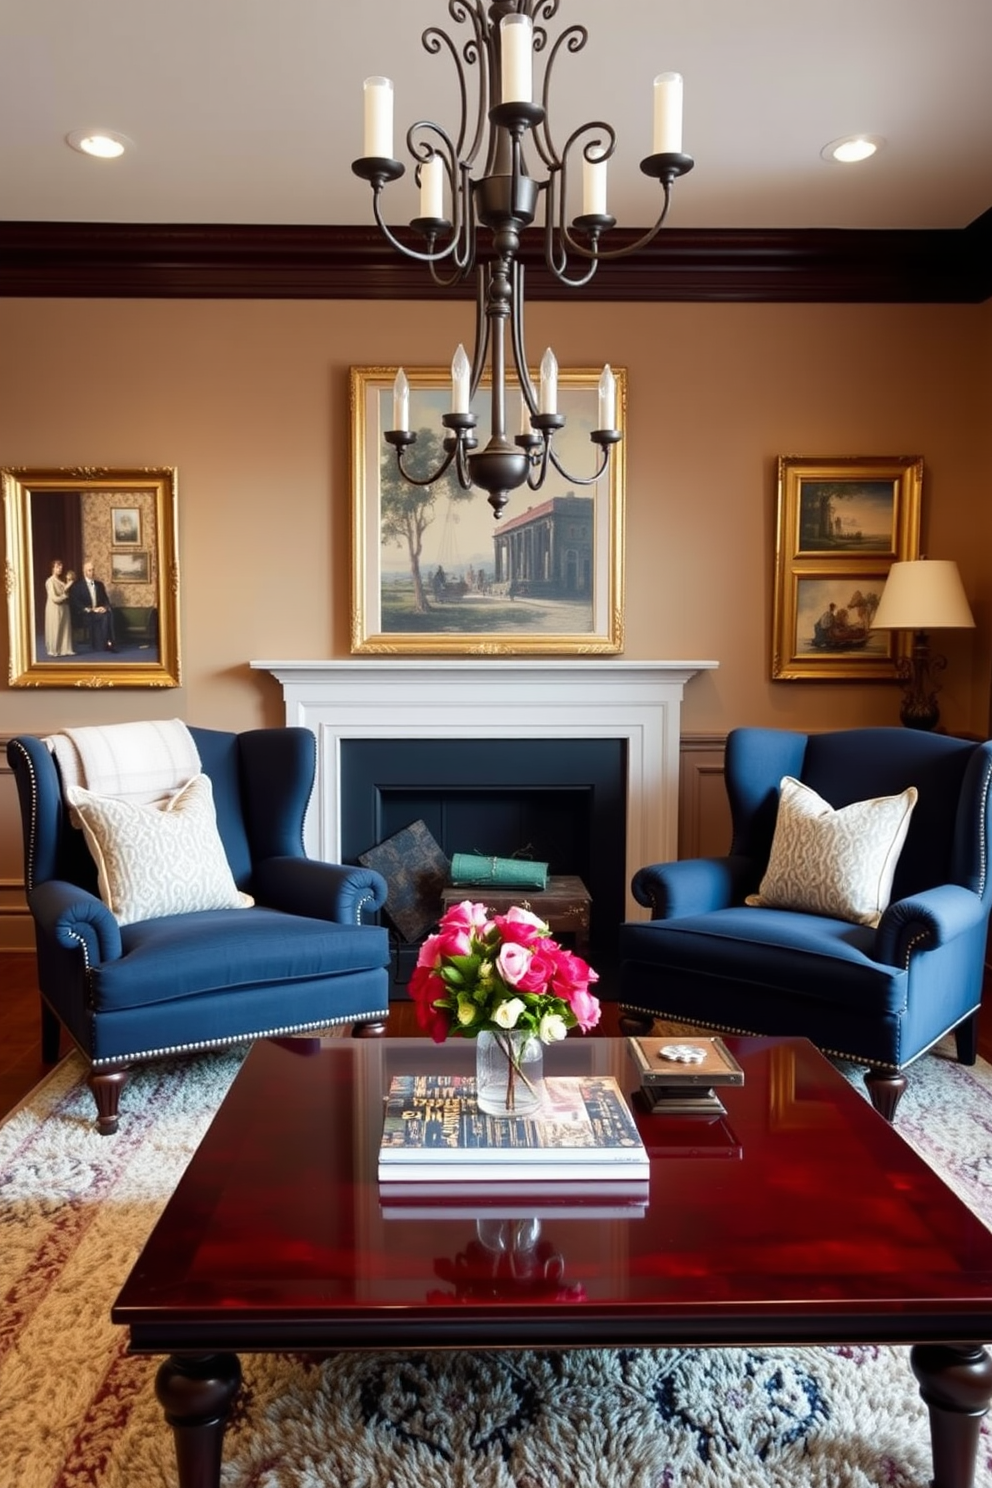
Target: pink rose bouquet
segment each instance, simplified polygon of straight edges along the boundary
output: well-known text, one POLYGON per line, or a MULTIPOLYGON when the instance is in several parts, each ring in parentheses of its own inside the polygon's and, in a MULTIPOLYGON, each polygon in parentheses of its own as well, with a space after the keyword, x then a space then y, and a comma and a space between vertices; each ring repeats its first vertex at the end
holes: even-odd
POLYGON ((484 905, 465 901, 445 912, 436 931, 424 941, 409 987, 420 1026, 439 1044, 452 1034, 473 1038, 485 1030, 503 1036, 517 1029, 547 1044, 564 1038, 573 1026, 586 1032, 600 1021, 600 1003, 588 988, 599 979, 585 961, 550 938, 550 927, 529 910, 514 906, 505 913, 490 916, 484 905))

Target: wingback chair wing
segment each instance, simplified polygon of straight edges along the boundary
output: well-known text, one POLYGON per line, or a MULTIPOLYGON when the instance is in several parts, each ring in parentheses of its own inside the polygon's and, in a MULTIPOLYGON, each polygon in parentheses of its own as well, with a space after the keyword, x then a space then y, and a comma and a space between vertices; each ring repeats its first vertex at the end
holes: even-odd
POLYGON ((8 741, 7 754, 18 787, 24 838, 26 895, 35 926, 42 1009, 43 1057, 57 1059, 62 1024, 91 1063, 90 1083, 97 1101, 99 1130, 107 1134, 117 1129, 119 1096, 131 1064, 273 1035, 289 1035, 340 1024, 354 1024, 354 1033, 382 1033, 388 1013, 388 933, 383 927, 362 924, 363 913, 383 906, 386 883, 375 871, 307 859, 302 827, 315 776, 315 739, 305 728, 261 729, 238 734, 196 728, 189 730, 211 785, 218 832, 236 890, 253 897, 253 907, 212 908, 121 923, 99 897, 96 865, 81 830, 71 823, 58 765, 44 741, 23 735, 8 741))
MULTIPOLYGON (((732 818, 732 840, 728 856, 647 866, 634 875, 632 893, 652 918, 620 927, 620 1003, 632 1026, 653 1017, 692 1022, 703 1027, 746 1034, 806 1036, 829 1054, 868 1066, 866 1081, 874 1105, 891 1120, 907 1083, 903 1070, 952 1029, 960 1061, 975 1062, 990 905, 988 866, 992 745, 903 728, 865 728, 814 734, 742 727, 728 735, 724 771, 732 818), (791 908, 750 906, 768 868, 778 819, 781 783, 786 776, 801 782, 836 810, 915 789, 917 797, 895 868, 890 898, 876 925, 791 908)), ((867 842, 854 838, 854 859, 862 858, 867 842)))

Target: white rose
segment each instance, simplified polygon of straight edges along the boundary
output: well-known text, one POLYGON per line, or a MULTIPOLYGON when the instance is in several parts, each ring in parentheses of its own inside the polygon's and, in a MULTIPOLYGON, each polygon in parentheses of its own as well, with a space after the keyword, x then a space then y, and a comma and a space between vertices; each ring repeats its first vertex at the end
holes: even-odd
POLYGON ((507 921, 525 924, 546 932, 549 928, 546 921, 536 914, 519 906, 511 906, 508 910, 505 917, 507 921))
POLYGON ((525 1008, 524 1002, 519 998, 511 998, 500 1003, 493 1012, 493 1020, 501 1028, 509 1030, 514 1029, 525 1008))
POLYGON ((541 1043, 548 1043, 565 1039, 568 1032, 567 1026, 561 1015, 556 1013, 547 1013, 541 1018, 538 1032, 541 1043))

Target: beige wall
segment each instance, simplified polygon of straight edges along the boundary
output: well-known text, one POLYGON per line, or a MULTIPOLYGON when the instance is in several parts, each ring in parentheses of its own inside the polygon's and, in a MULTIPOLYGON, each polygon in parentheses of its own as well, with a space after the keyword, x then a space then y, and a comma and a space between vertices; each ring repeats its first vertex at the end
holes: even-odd
MULTIPOLYGON (((992 400, 992 306, 597 305, 579 293, 572 305, 533 305, 527 339, 534 360, 551 340, 562 365, 595 365, 607 359, 629 369, 625 654, 631 658, 716 658, 721 667, 689 684, 684 715, 686 732, 721 733, 741 722, 807 727, 896 722, 899 692, 890 684, 774 683, 768 678, 777 455, 924 455, 923 551, 957 559, 978 621, 978 631, 940 637, 949 659, 942 697, 944 722, 953 729, 985 731, 989 718, 992 599, 989 405, 992 400)), ((246 668, 251 657, 323 658, 348 655, 350 589, 348 368, 351 364, 445 364, 472 322, 469 303, 0 300, 0 465, 175 465, 179 472, 183 688, 169 692, 0 689, 0 735, 136 717, 174 716, 204 725, 237 728, 283 721, 279 688, 246 668)), ((10 777, 0 775, 0 890, 21 873, 10 777)), ((0 637, 0 675, 7 676, 7 626, 0 637)))

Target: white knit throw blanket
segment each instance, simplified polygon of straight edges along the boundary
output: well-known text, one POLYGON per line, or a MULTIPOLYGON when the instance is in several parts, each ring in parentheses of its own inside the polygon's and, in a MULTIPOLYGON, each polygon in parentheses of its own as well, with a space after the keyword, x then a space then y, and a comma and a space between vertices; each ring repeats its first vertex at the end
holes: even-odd
POLYGON ((179 718, 67 729, 45 740, 58 762, 64 786, 79 785, 97 794, 112 796, 138 804, 148 804, 165 800, 201 771, 201 763, 195 743, 186 725, 179 718))

